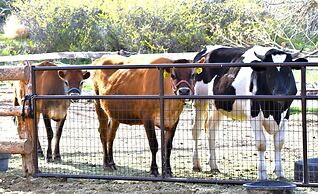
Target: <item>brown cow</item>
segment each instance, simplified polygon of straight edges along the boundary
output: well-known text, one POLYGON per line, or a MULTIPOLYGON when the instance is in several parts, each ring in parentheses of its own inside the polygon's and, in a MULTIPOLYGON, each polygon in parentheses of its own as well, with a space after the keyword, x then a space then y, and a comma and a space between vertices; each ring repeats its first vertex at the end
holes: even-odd
MULTIPOLYGON (((100 136, 103 147, 103 162, 104 168, 117 169, 113 159, 113 142, 120 123, 132 125, 144 125, 152 154, 151 175, 155 176, 159 175, 156 159, 156 154, 158 150, 158 144, 155 133, 155 126, 160 127, 160 105, 159 100, 97 100, 96 109, 100 125, 99 128, 100 136), (111 121, 109 126, 111 130, 108 130, 108 121, 111 121)), ((103 95, 159 95, 160 91, 159 84, 159 69, 121 69, 114 72, 110 77, 107 71, 103 70, 96 72, 93 79, 95 83, 95 88, 96 94, 103 95)), ((165 168, 164 170, 167 177, 172 175, 170 163, 170 156, 172 147, 172 143, 176 128, 179 120, 179 116, 183 110, 184 100, 180 99, 176 100, 165 100, 164 104, 165 112, 165 149, 166 151, 165 168)), ((193 94, 193 82, 194 68, 174 68, 165 70, 171 73, 171 78, 164 78, 164 95, 186 95, 193 94)), ((188 63, 188 60, 179 60, 175 61, 165 58, 143 58, 142 60, 137 55, 126 59, 123 63, 132 64, 160 64, 183 63, 188 63)))
MULTIPOLYGON (((58 70, 60 71, 52 70, 48 71, 37 71, 35 77, 36 75, 36 95, 79 95, 81 91, 83 80, 89 78, 90 74, 89 72, 83 72, 80 70, 58 70)), ((59 145, 64 123, 67 115, 67 110, 70 105, 70 100, 57 100, 37 100, 36 109, 36 116, 37 120, 36 122, 38 125, 40 114, 42 114, 45 126, 47 132, 48 144, 47 155, 46 157, 48 162, 52 161, 52 151, 51 147, 53 136, 53 131, 51 125, 51 119, 57 122, 57 126, 56 139, 53 158, 56 162, 61 160, 59 145)), ((21 104, 21 100, 24 95, 20 84, 20 88, 16 93, 14 101, 14 104, 17 105, 21 104)), ((47 61, 45 61, 37 65, 40 66, 56 66, 56 65, 47 61)), ((38 143, 40 154, 44 155, 43 154, 39 143, 38 143)), ((19 120, 22 118, 18 118, 18 128, 19 126, 19 120)))

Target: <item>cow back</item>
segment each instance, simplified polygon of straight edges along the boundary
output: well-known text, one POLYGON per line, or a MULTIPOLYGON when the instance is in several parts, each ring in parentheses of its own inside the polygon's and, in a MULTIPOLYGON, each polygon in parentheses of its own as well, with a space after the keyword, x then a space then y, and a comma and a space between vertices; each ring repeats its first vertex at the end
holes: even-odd
MULTIPOLYGON (((160 95, 160 84, 159 69, 120 69, 115 72, 109 77, 107 85, 104 90, 100 90, 100 95, 160 95)), ((145 100, 141 99, 137 100, 126 100, 106 100, 101 103, 102 107, 110 117, 115 119, 122 123, 131 124, 141 124, 146 120, 154 120, 156 125, 160 126, 160 105, 159 100, 145 100)), ((167 100, 165 103, 165 110, 172 110, 166 114, 167 118, 171 118, 165 123, 166 127, 171 128, 173 127, 181 112, 183 107, 183 100, 167 100)), ((141 61, 137 55, 129 59, 126 63, 133 64, 169 64, 174 62, 172 60, 165 58, 143 58, 141 61)), ((170 78, 165 78, 164 83, 164 91, 165 95, 174 95, 170 78)))

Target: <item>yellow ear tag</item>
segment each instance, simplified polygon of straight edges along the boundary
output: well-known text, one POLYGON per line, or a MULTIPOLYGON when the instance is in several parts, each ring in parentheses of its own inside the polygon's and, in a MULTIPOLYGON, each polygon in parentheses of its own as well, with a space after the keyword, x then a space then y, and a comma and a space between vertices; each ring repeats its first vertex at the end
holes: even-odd
POLYGON ((170 76, 169 74, 171 74, 167 72, 165 68, 163 74, 164 78, 166 78, 170 76))
POLYGON ((196 67, 195 72, 198 74, 202 73, 203 69, 202 71, 202 68, 197 68, 196 67))

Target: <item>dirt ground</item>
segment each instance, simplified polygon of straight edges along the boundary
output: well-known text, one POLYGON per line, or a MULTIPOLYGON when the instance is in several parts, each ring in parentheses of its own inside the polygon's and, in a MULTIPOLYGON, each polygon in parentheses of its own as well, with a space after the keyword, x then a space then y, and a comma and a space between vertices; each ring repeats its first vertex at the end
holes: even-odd
MULTIPOLYGON (((210 193, 220 194, 233 193, 240 193, 244 194, 247 193, 246 189, 240 185, 228 185, 206 184, 181 183, 159 182, 150 182, 128 181, 111 181, 101 180, 79 179, 46 178, 35 178, 31 177, 27 178, 23 178, 15 173, 8 172, 6 173, 0 173, 0 193, 20 194, 27 194, 36 193, 40 194, 53 193, 69 194, 74 193, 78 194, 85 193, 138 193, 142 194, 145 193, 161 194, 180 193, 184 194, 197 193, 205 194, 210 193)), ((300 194, 311 194, 318 193, 318 188, 310 188, 298 187, 293 191, 300 194)))

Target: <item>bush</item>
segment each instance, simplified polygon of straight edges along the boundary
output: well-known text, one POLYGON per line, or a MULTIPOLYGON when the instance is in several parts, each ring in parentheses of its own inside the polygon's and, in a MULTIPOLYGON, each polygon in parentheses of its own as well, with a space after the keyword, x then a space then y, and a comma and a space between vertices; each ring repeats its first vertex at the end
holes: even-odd
POLYGON ((16 0, 13 4, 14 12, 29 29, 32 48, 27 52, 31 53, 61 51, 98 51, 102 50, 115 51, 122 49, 143 53, 198 51, 203 45, 212 44, 220 44, 232 46, 248 46, 256 44, 267 45, 277 45, 286 40, 290 42, 296 41, 295 46, 300 47, 304 46, 299 41, 301 36, 290 37, 290 33, 281 27, 280 20, 276 20, 263 6, 262 1, 250 0, 223 0, 213 1, 199 0, 195 1, 191 0, 159 0, 155 1, 141 0, 132 0, 128 1, 120 0, 115 1, 111 0, 81 0, 71 0, 67 1, 61 0, 16 0))

